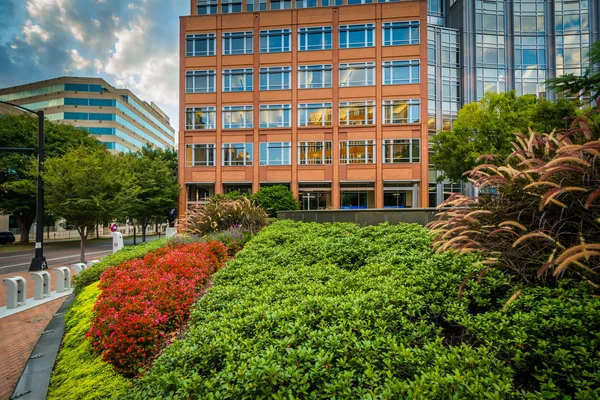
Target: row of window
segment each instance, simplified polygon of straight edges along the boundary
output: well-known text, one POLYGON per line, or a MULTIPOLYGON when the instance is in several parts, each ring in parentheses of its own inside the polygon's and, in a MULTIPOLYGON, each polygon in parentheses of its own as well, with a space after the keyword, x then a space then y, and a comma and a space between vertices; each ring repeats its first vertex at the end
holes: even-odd
MULTIPOLYGON (((383 153, 384 163, 420 163, 420 139, 390 139, 383 141, 383 153)), ((366 164, 375 162, 375 140, 341 140, 339 144, 339 164, 366 164)), ((332 141, 300 141, 298 145, 298 165, 317 165, 332 164, 332 141)), ((291 165, 291 142, 261 142, 259 146, 259 165, 264 166, 291 165)), ((253 166, 253 143, 223 143, 222 148, 222 166, 253 166)), ((198 166, 216 166, 216 144, 187 144, 186 149, 185 165, 189 167, 198 166)))
MULTIPOLYGON (((384 100, 383 105, 383 124, 411 124, 420 122, 420 99, 407 99, 405 100, 384 100)), ((339 102, 339 125, 375 125, 375 101, 359 101, 355 102, 339 102)), ((298 126, 332 126, 332 103, 306 103, 298 105, 298 126)), ((260 106, 259 113, 259 128, 280 128, 291 127, 291 104, 270 104, 260 106)), ((253 106, 249 105, 239 106, 222 106, 222 129, 253 128, 253 106)), ((186 109, 186 130, 193 130, 216 129, 216 107, 195 107, 186 109)))
MULTIPOLYGON (((383 46, 397 46, 419 44, 420 39, 419 28, 419 21, 383 22, 383 46)), ((357 24, 339 26, 339 49, 370 47, 375 47, 375 24, 357 24)), ((333 46, 331 26, 323 26, 319 27, 307 27, 298 29, 298 51, 330 50, 333 46)), ((259 34, 259 53, 291 52, 291 29, 274 29, 272 30, 261 30, 259 34)), ((253 54, 253 31, 248 31, 222 32, 222 55, 253 54)), ((216 34, 210 33, 208 34, 194 34, 186 35, 186 56, 216 56, 216 34)))
MULTIPOLYGON (((295 8, 306 8, 336 6, 340 6, 345 4, 350 5, 381 3, 395 2, 400 0, 319 0, 295 0, 295 8)), ((212 15, 218 13, 219 0, 197 0, 196 10, 198 15, 212 15)), ((242 12, 242 0, 221 0, 221 13, 224 14, 242 12)), ((259 11, 263 11, 267 10, 267 0, 246 0, 246 12, 259 11)), ((269 10, 281 10, 293 8, 292 4, 292 0, 269 0, 269 10)))
MULTIPOLYGON (((383 85, 416 84, 420 82, 420 60, 400 60, 398 61, 386 61, 382 63, 383 85)), ((359 63, 344 63, 339 65, 339 87, 374 86, 376 77, 376 62, 361 62, 359 63)), ((298 67, 298 89, 319 88, 332 88, 332 64, 323 65, 306 65, 298 67)), ((259 69, 259 90, 291 90, 291 66, 278 66, 276 67, 264 67, 259 69)), ((222 92, 253 91, 253 68, 240 68, 222 70, 222 92)), ((186 93, 216 93, 216 70, 195 70, 186 72, 186 93)))

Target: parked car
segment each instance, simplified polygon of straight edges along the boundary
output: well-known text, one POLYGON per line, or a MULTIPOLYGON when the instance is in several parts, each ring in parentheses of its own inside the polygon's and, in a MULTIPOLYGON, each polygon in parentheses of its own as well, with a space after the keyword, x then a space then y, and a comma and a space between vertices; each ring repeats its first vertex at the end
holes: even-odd
POLYGON ((8 231, 0 231, 0 245, 3 245, 15 242, 15 237, 12 232, 8 231))

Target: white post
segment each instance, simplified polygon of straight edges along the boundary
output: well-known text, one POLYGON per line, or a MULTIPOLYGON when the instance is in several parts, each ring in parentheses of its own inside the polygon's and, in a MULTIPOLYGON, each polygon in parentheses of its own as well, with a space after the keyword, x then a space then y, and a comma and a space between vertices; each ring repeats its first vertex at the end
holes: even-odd
POLYGON ((166 238, 172 238, 177 232, 175 228, 167 228, 166 231, 166 238))
POLYGON ((118 232, 113 232, 112 235, 112 242, 113 244, 112 249, 113 253, 117 252, 117 251, 122 249, 124 247, 123 242, 123 238, 122 233, 118 232))
POLYGON ((7 287, 7 309, 13 309, 22 306, 26 304, 26 292, 27 282, 23 277, 19 276, 4 278, 3 281, 3 285, 7 287))
POLYGON ((57 276, 56 292, 61 293, 69 289, 70 289, 71 279, 71 272, 69 268, 65 267, 58 267, 53 269, 53 271, 57 276))
POLYGON ((45 298, 50 297, 50 274, 46 271, 39 271, 35 272, 31 272, 30 275, 34 280, 34 300, 41 300, 45 298))

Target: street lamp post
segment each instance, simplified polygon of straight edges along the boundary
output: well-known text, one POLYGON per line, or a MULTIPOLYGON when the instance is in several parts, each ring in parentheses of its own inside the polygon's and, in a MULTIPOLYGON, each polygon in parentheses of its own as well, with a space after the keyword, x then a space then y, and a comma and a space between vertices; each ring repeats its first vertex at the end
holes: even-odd
POLYGON ((38 146, 35 148, 0 148, 1 151, 24 153, 33 153, 37 154, 37 168, 38 172, 37 179, 36 225, 35 253, 30 265, 29 271, 35 271, 44 270, 48 268, 46 260, 43 254, 43 224, 44 202, 44 192, 42 174, 45 155, 44 120, 44 111, 33 111, 18 105, 0 101, 0 103, 14 107, 38 116, 38 146))

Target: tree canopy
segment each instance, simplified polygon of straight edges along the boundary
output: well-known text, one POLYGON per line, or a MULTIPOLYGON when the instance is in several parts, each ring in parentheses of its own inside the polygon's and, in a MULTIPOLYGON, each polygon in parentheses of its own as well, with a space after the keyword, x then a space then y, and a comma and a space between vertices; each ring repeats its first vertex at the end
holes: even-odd
POLYGON ((443 131, 436 134, 431 141, 432 156, 430 160, 434 168, 442 172, 438 180, 447 179, 454 181, 459 181, 463 179, 463 174, 472 169, 477 165, 476 161, 479 156, 486 154, 495 154, 504 159, 513 151, 512 144, 517 132, 526 132, 530 129, 540 132, 550 132, 555 129, 561 129, 569 127, 570 120, 576 113, 575 104, 569 101, 561 99, 556 103, 538 99, 533 95, 516 96, 515 91, 505 93, 487 93, 481 101, 468 104, 461 109, 451 131, 443 131))
POLYGON ((291 210, 297 210, 299 206, 297 199, 294 197, 293 192, 283 185, 277 185, 260 188, 255 194, 251 196, 252 200, 256 201, 258 205, 262 207, 270 217, 276 216, 278 211, 291 210))
MULTIPOLYGON (((14 215, 21 232, 21 242, 27 244, 31 225, 35 219, 37 169, 36 168, 36 156, 32 154, 2 153, 0 160, 0 213, 14 215)), ((46 157, 50 158, 59 156, 76 147, 85 147, 91 150, 103 148, 103 145, 86 131, 66 124, 58 124, 45 121, 45 137, 46 157)), ((24 115, 0 115, 0 147, 20 147, 33 148, 37 146, 38 123, 37 118, 24 115)))

